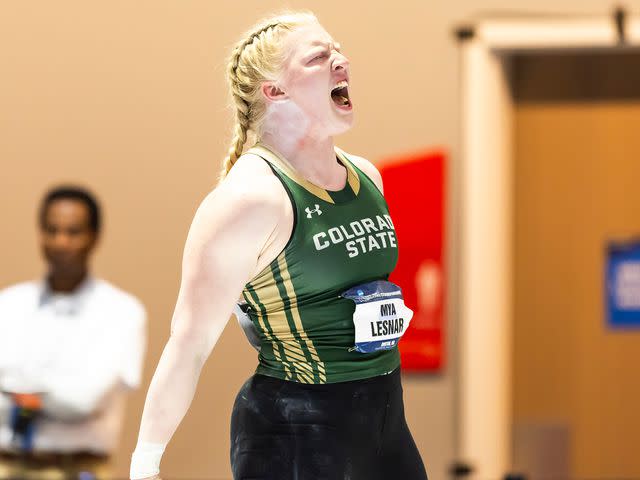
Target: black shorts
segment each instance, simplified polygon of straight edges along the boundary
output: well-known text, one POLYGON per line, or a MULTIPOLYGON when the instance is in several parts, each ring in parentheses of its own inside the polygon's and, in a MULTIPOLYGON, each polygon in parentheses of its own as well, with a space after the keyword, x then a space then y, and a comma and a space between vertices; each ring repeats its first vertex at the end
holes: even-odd
POLYGON ((244 384, 235 401, 231 421, 231 463, 234 480, 385 480, 390 479, 427 480, 425 468, 405 420, 399 369, 390 374, 357 381, 319 385, 310 385, 287 381, 256 374, 244 384))

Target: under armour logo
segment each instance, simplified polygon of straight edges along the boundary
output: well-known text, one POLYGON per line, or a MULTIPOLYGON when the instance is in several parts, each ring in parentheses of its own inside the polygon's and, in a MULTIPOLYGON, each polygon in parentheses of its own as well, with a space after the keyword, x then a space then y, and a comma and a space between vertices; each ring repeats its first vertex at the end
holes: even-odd
POLYGON ((315 213, 316 213, 319 215, 323 214, 322 213, 318 204, 315 204, 315 209, 313 209, 313 210, 308 207, 305 208, 305 211, 307 215, 307 218, 312 218, 312 214, 315 213))

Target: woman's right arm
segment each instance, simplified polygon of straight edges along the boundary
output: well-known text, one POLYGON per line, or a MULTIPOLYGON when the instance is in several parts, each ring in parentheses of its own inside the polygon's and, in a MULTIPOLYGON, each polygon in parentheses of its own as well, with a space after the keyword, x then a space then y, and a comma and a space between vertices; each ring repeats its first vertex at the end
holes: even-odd
POLYGON ((136 450, 132 457, 131 478, 146 478, 157 474, 161 454, 190 406, 201 370, 225 326, 243 287, 257 271, 258 259, 278 228, 282 213, 282 189, 273 176, 244 177, 238 172, 234 172, 222 184, 205 198, 194 217, 186 242, 183 259, 181 284, 171 326, 171 335, 165 347, 148 390, 136 450))

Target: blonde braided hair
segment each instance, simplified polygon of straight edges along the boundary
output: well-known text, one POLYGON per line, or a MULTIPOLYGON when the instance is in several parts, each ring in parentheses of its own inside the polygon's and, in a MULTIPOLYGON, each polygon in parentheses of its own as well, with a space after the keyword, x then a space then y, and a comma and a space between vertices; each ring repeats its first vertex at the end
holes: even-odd
POLYGON ((260 91, 264 81, 273 81, 278 78, 284 61, 283 40, 286 33, 301 25, 317 22, 316 16, 309 12, 286 13, 263 20, 246 33, 245 38, 236 44, 229 59, 227 70, 227 79, 235 110, 235 121, 232 140, 220 176, 220 180, 224 179, 236 161, 241 156, 250 131, 259 138, 261 124, 266 112, 266 105, 260 91))

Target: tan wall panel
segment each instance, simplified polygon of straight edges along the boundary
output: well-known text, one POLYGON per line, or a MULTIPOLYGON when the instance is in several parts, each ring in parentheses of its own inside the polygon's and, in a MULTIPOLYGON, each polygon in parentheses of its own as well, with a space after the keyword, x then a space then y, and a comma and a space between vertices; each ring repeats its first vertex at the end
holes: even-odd
POLYGON ((625 56, 557 56, 521 58, 516 62, 516 96, 515 265, 514 422, 566 425, 571 433, 571 478, 595 478, 632 477, 640 474, 640 460, 637 455, 637 433, 640 428, 640 385, 637 374, 637 360, 640 349, 640 331, 613 331, 605 325, 604 284, 605 248, 609 240, 627 238, 640 232, 640 195, 636 184, 640 174, 640 138, 637 134, 640 120, 640 54, 625 56), (590 87, 578 92, 570 86, 587 77, 590 87), (627 83, 635 85, 635 101, 631 92, 622 86, 627 83), (568 93, 569 99, 563 99, 562 91, 568 93))

